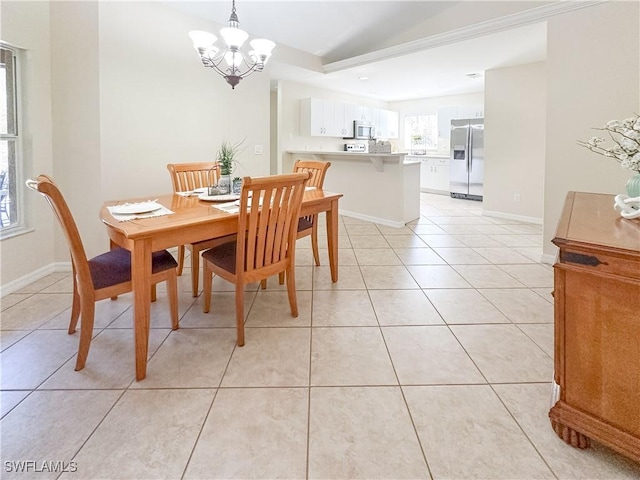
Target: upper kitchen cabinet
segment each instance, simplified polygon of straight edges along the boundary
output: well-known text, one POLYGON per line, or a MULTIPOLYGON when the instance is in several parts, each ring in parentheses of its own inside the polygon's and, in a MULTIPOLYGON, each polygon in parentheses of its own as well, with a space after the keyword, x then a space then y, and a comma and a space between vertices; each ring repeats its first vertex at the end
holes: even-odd
POLYGON ((356 117, 357 106, 353 104, 346 104, 338 102, 334 102, 334 126, 333 130, 336 136, 348 138, 353 137, 354 131, 354 120, 356 117))
POLYGON ((306 98, 300 100, 300 118, 301 134, 309 136, 339 136, 335 124, 335 106, 333 101, 313 98, 306 98))
POLYGON ((374 110, 376 110, 371 107, 363 106, 357 106, 356 115, 355 121, 356 120, 367 123, 372 124, 374 123, 374 110))
POLYGON ((387 134, 388 134, 387 138, 393 139, 397 139, 399 135, 399 113, 396 111, 392 111, 384 110, 385 114, 387 118, 387 134))
POLYGON ((468 118, 484 118, 484 107, 481 105, 468 105, 466 106, 458 106, 456 114, 458 115, 455 118, 461 119, 468 118))
POLYGON ((457 113, 457 107, 445 107, 439 108, 437 113, 438 131, 438 138, 449 138, 450 134, 450 130, 451 122, 456 117, 457 113))
POLYGON ((354 134, 354 121, 357 121, 370 124, 376 127, 376 137, 385 139, 398 138, 399 124, 399 116, 398 112, 321 99, 313 98, 305 98, 300 100, 300 127, 301 135, 308 136, 318 136, 352 138, 354 134))
POLYGON ((373 118, 372 122, 376 130, 375 138, 388 139, 394 139, 398 138, 399 116, 398 112, 388 110, 374 109, 373 118))

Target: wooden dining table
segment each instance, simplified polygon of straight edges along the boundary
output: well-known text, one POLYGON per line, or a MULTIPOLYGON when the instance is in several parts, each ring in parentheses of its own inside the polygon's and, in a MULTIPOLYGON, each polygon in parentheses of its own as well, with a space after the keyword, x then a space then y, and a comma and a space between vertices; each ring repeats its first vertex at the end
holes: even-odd
MULTIPOLYGON (((134 333, 136 376, 137 381, 144 379, 146 375, 150 318, 151 286, 150 278, 152 265, 151 258, 152 252, 172 247, 237 233, 238 213, 232 213, 216 208, 216 203, 201 200, 196 196, 182 196, 178 194, 170 194, 157 197, 157 202, 171 210, 173 214, 120 222, 112 216, 107 207, 125 203, 131 203, 149 200, 149 197, 105 202, 100 211, 100 218, 105 225, 112 244, 125 248, 131 252, 134 319, 134 333)), ((338 282, 338 201, 343 195, 315 189, 305 191, 300 216, 326 212, 326 226, 329 262, 332 282, 338 282)))

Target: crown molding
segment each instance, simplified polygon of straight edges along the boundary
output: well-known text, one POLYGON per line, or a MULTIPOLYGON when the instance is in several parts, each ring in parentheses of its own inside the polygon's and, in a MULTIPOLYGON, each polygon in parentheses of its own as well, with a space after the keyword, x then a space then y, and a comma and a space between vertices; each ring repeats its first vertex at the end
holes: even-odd
POLYGON ((467 40, 481 36, 531 24, 546 20, 554 16, 608 2, 611 0, 587 0, 583 1, 562 1, 494 19, 447 32, 357 56, 324 65, 325 73, 331 73, 409 54, 467 40))

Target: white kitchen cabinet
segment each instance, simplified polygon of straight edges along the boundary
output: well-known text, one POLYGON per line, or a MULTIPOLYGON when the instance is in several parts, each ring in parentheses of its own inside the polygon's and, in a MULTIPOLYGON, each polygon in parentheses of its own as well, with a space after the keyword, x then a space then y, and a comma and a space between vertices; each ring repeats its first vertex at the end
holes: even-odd
POLYGON ((446 140, 445 144, 449 144, 451 120, 457 118, 457 107, 453 106, 448 107, 443 107, 439 108, 437 112, 438 130, 438 137, 446 140))
POLYGON ((367 123, 373 123, 373 108, 366 106, 357 106, 357 112, 356 110, 357 115, 356 120, 361 121, 367 123))
POLYGON ((355 110, 355 105, 350 105, 339 102, 334 102, 334 120, 331 133, 338 137, 348 137, 353 136, 353 117, 355 110))
POLYGON ((341 136, 348 138, 353 137, 354 133, 354 122, 357 118, 357 106, 354 104, 344 104, 344 124, 345 134, 341 136))
POLYGON ((376 138, 387 139, 394 139, 398 138, 399 116, 398 112, 388 110, 378 109, 377 114, 374 112, 373 120, 376 130, 376 138))
POLYGON ((342 137, 348 138, 354 135, 354 120, 374 125, 377 137, 387 139, 398 138, 399 124, 399 117, 398 112, 315 98, 305 98, 300 100, 300 135, 311 136, 342 137))
POLYGON ((399 114, 397 111, 393 111, 385 110, 385 114, 387 118, 387 138, 392 139, 397 139, 399 135, 399 114))
POLYGON ((484 109, 483 105, 467 105, 465 106, 457 106, 456 118, 484 118, 484 109))
POLYGON ((420 189, 423 191, 439 193, 445 193, 449 192, 449 158, 432 158, 418 157, 421 159, 420 172, 420 189))
POLYGON ((301 134, 309 136, 339 136, 335 130, 335 112, 334 101, 320 99, 308 98, 300 100, 300 116, 301 134))

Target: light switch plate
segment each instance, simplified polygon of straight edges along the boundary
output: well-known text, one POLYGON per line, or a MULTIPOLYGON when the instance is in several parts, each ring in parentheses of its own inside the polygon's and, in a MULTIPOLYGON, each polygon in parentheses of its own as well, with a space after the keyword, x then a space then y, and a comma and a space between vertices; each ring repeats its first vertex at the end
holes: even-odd
POLYGON ((257 155, 262 155, 263 153, 263 145, 254 145, 254 154, 257 155))

